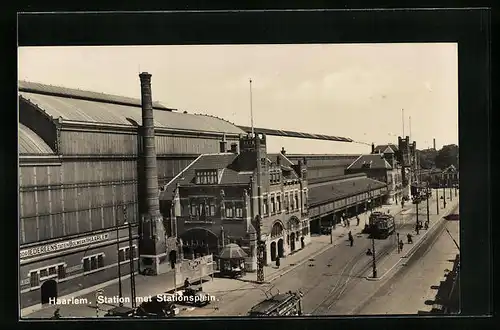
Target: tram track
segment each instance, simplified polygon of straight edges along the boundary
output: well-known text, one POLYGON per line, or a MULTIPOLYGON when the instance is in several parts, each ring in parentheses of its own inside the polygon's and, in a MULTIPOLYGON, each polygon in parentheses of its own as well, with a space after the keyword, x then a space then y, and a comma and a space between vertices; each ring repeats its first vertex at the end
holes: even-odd
MULTIPOLYGON (((365 259, 366 255, 366 251, 361 251, 350 259, 343 268, 334 286, 329 290, 328 294, 320 303, 315 306, 310 314, 315 315, 321 315, 327 312, 339 301, 350 285, 351 287, 363 279, 362 275, 366 273, 371 267, 373 261, 371 257, 369 260, 365 259), (360 270, 356 268, 362 260, 367 260, 360 270)), ((377 250, 375 256, 375 261, 378 262, 384 258, 397 248, 397 243, 395 237, 395 233, 406 225, 407 225, 408 218, 412 218, 415 214, 411 213, 407 213, 403 215, 402 213, 404 221, 396 222, 394 232, 389 238, 392 242, 385 245, 377 250)), ((319 283, 303 291, 305 297, 309 291, 310 292, 321 284, 319 283)), ((402 214, 399 212, 393 216, 402 214)), ((330 262, 335 258, 334 257, 330 259, 330 262)), ((421 206, 419 206, 419 212, 420 210, 421 206)))

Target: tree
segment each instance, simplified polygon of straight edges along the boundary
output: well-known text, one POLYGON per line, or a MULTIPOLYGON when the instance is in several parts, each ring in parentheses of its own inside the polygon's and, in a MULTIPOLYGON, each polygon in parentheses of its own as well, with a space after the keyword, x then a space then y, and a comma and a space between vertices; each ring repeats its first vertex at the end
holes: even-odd
POLYGON ((430 149, 419 150, 419 160, 421 168, 427 169, 431 169, 436 167, 436 162, 435 164, 436 157, 438 153, 439 152, 432 148, 430 149))
POLYGON ((459 155, 459 147, 456 144, 446 145, 436 153, 435 162, 437 168, 444 169, 450 166, 450 165, 454 165, 457 170, 459 169, 458 159, 459 155))

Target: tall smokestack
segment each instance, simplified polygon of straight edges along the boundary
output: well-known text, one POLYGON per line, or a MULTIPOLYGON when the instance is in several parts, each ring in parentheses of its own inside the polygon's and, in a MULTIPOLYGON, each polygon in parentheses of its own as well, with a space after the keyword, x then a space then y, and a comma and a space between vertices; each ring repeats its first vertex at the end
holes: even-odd
POLYGON ((437 139, 433 138, 433 149, 436 150, 436 140, 437 139))
POLYGON ((139 75, 141 84, 142 123, 143 141, 143 148, 146 188, 146 213, 142 215, 142 220, 141 255, 147 255, 148 257, 141 258, 141 263, 144 263, 143 267, 152 268, 155 274, 159 273, 160 256, 158 256, 166 253, 165 230, 163 223, 163 218, 160 212, 159 203, 159 196, 157 166, 153 112, 151 86, 151 74, 144 72, 139 75))

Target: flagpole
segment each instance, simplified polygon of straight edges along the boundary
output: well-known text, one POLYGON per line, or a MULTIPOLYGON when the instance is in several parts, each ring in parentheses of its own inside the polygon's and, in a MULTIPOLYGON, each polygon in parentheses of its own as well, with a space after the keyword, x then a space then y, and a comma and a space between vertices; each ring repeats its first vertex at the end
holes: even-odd
POLYGON ((250 103, 251 121, 251 133, 253 137, 254 135, 254 130, 253 113, 252 95, 252 79, 249 79, 250 95, 250 103))
POLYGON ((412 136, 411 138, 412 133, 411 128, 411 116, 409 116, 409 132, 410 142, 411 140, 412 136))
POLYGON ((405 126, 404 113, 404 109, 402 109, 402 134, 403 132, 402 136, 403 140, 405 137, 405 126))

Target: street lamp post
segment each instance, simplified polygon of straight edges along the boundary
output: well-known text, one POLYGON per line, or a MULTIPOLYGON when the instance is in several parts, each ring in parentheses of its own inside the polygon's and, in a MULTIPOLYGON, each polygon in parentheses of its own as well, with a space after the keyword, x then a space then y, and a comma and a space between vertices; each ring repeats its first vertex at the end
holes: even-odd
POLYGON ((128 229, 129 251, 130 273, 131 296, 131 300, 132 308, 136 308, 136 302, 135 281, 134 256, 132 227, 132 223, 131 222, 127 222, 127 206, 125 205, 123 206, 124 220, 124 224, 128 225, 128 229))
POLYGON ((122 297, 122 291, 121 270, 120 250, 120 246, 119 242, 120 242, 118 218, 116 213, 116 207, 115 210, 115 216, 116 236, 116 243, 118 262, 118 267, 117 265, 118 271, 118 280, 119 300, 119 306, 121 307, 123 306, 122 297))
POLYGON ((375 244, 375 240, 373 236, 372 234, 372 236, 372 271, 372 276, 373 278, 377 278, 376 260, 375 244))
POLYGON ((437 215, 439 215, 439 186, 436 190, 436 203, 437 215))
POLYGON ((419 235, 419 201, 417 196, 416 199, 416 204, 415 202, 416 208, 416 224, 415 231, 416 229, 416 234, 419 235))
MULTIPOLYGON (((373 278, 377 278, 376 258, 375 243, 374 235, 373 234, 370 229, 370 233, 372 241, 372 276, 373 278)), ((369 185, 369 198, 368 203, 370 211, 370 216, 372 213, 372 203, 371 205, 372 200, 372 196, 371 185, 369 185)))
POLYGON ((454 200, 453 199, 452 190, 451 179, 448 175, 449 194, 450 201, 454 200))
POLYGON ((443 188, 443 208, 446 208, 446 197, 445 182, 444 177, 442 182, 443 188))
POLYGON ((430 216, 429 205, 429 201, 430 197, 428 193, 429 185, 428 181, 426 184, 426 196, 427 194, 426 201, 426 202, 427 219, 426 220, 428 224, 430 221, 430 216))

